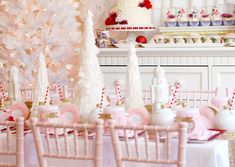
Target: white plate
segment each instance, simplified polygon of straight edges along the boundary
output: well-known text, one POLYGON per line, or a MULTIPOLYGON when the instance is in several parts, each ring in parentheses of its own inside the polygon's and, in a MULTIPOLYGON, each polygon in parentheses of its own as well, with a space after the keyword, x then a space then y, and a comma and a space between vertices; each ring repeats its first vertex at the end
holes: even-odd
POLYGON ((184 44, 140 44, 142 47, 147 48, 191 48, 206 47, 222 47, 225 45, 222 43, 214 43, 208 44, 206 43, 202 44, 188 43, 188 44, 186 43, 184 44))

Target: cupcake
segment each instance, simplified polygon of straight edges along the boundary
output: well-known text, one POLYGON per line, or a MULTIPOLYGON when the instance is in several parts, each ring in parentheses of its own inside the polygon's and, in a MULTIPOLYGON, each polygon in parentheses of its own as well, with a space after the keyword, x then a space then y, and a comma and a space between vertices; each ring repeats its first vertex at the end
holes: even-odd
POLYGON ((176 27, 177 25, 177 20, 175 15, 173 15, 169 10, 166 15, 167 15, 166 21, 165 22, 165 26, 170 27, 176 27))
POLYGON ((189 19, 189 26, 199 26, 198 12, 196 11, 194 11, 188 15, 189 19))
POLYGON ((223 13, 221 16, 223 21, 223 25, 228 26, 232 26, 234 22, 234 18, 232 14, 223 13))
POLYGON ((212 10, 211 21, 212 25, 214 26, 218 26, 222 25, 222 19, 220 15, 220 13, 217 8, 215 8, 212 10))
POLYGON ((188 18, 186 13, 184 9, 183 8, 179 10, 178 13, 177 18, 178 22, 178 26, 180 27, 184 27, 188 26, 188 18))
POLYGON ((151 43, 154 44, 164 44, 165 43, 164 39, 165 41, 165 37, 162 35, 156 35, 152 38, 151 43))
POLYGON ((209 44, 213 42, 212 41, 211 38, 207 36, 203 36, 201 39, 203 43, 209 44))
POLYGON ((174 36, 174 40, 176 44, 185 44, 185 41, 183 36, 174 36))
POLYGON ((189 35, 189 39, 190 37, 193 41, 193 43, 201 44, 202 42, 201 38, 202 38, 200 34, 196 33, 193 33, 189 35))
POLYGON ((227 43, 235 43, 235 34, 233 33, 228 33, 230 34, 226 34, 224 37, 224 42, 227 43))
POLYGON ((210 19, 210 15, 203 10, 200 12, 200 25, 203 26, 210 26, 211 22, 210 19))
POLYGON ((221 36, 217 35, 213 35, 212 37, 211 35, 211 41, 214 43, 222 43, 221 36))

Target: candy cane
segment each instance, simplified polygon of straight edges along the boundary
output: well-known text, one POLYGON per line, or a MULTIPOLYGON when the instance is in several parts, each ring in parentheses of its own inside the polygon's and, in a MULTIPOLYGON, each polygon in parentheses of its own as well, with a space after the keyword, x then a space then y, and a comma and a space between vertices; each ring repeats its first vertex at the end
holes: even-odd
POLYGON ((63 102, 63 98, 64 99, 62 90, 60 84, 57 85, 58 89, 61 102, 62 100, 63 102))
POLYGON ((122 97, 120 89, 120 85, 119 81, 115 81, 115 90, 117 97, 117 102, 118 104, 122 103, 122 97))
POLYGON ((234 102, 235 94, 235 90, 234 88, 232 96, 229 100, 230 104, 229 102, 229 110, 233 110, 232 109, 234 102))
POLYGON ((4 101, 7 99, 5 95, 5 94, 2 83, 0 81, 0 90, 3 97, 4 101))
POLYGON ((104 105, 104 99, 106 92, 106 88, 103 88, 102 91, 101 99, 99 107, 101 113, 102 111, 103 113, 104 105))
POLYGON ((44 102, 45 105, 47 103, 49 91, 50 87, 48 85, 46 91, 44 102))

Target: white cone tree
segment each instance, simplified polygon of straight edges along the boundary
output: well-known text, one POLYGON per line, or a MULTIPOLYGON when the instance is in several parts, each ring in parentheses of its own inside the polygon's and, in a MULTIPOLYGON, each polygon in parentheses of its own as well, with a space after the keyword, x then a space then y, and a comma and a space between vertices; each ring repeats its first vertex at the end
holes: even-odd
POLYGON ((127 112, 129 109, 138 108, 144 108, 143 95, 142 91, 142 87, 139 69, 138 61, 136 53, 136 50, 133 43, 130 44, 128 59, 127 72, 126 90, 125 88, 126 93, 125 108, 127 112))
POLYGON ((80 108, 82 117, 83 117, 83 121, 87 121, 87 117, 90 111, 94 108, 95 108, 96 104, 99 103, 102 90, 103 86, 103 75, 100 69, 99 63, 98 60, 97 55, 99 51, 95 44, 95 38, 94 34, 92 16, 93 15, 89 10, 84 25, 84 30, 79 59, 78 72, 78 81, 76 87, 76 92, 75 102, 78 106, 80 108))
POLYGON ((14 101, 18 101, 21 102, 22 100, 21 92, 20 87, 20 77, 19 70, 16 66, 12 66, 10 70, 10 76, 12 77, 14 94, 14 101))
MULTIPOLYGON (((46 66, 45 57, 42 52, 41 54, 40 52, 40 55, 38 61, 38 68, 37 72, 38 70, 36 81, 36 86, 34 96, 34 102, 36 105, 40 102, 44 102, 47 88, 49 85, 47 70, 46 66)), ((47 104, 49 101, 48 99, 47 104)))

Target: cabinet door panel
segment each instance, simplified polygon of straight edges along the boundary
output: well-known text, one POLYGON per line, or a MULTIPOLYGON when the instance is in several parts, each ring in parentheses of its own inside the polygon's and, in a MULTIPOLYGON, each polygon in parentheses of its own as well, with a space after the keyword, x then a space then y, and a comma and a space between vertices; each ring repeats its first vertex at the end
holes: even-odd
MULTIPOLYGON (((167 80, 172 83, 176 81, 180 81, 182 84, 182 89, 188 89, 192 90, 197 89, 197 90, 202 89, 208 89, 208 68, 206 67, 164 67, 166 74, 167 80)), ((101 68, 104 74, 105 81, 105 85, 112 87, 113 83, 113 81, 118 80, 120 81, 123 90, 125 88, 126 74, 126 67, 122 66, 123 67, 120 67, 102 66, 104 67, 101 68)), ((151 84, 152 79, 153 75, 152 70, 153 72, 154 67, 140 67, 141 78, 142 80, 142 85, 143 89, 148 89, 151 84)))
POLYGON ((235 88, 235 66, 216 66, 212 68, 212 87, 214 88, 218 87, 231 88, 235 88))

